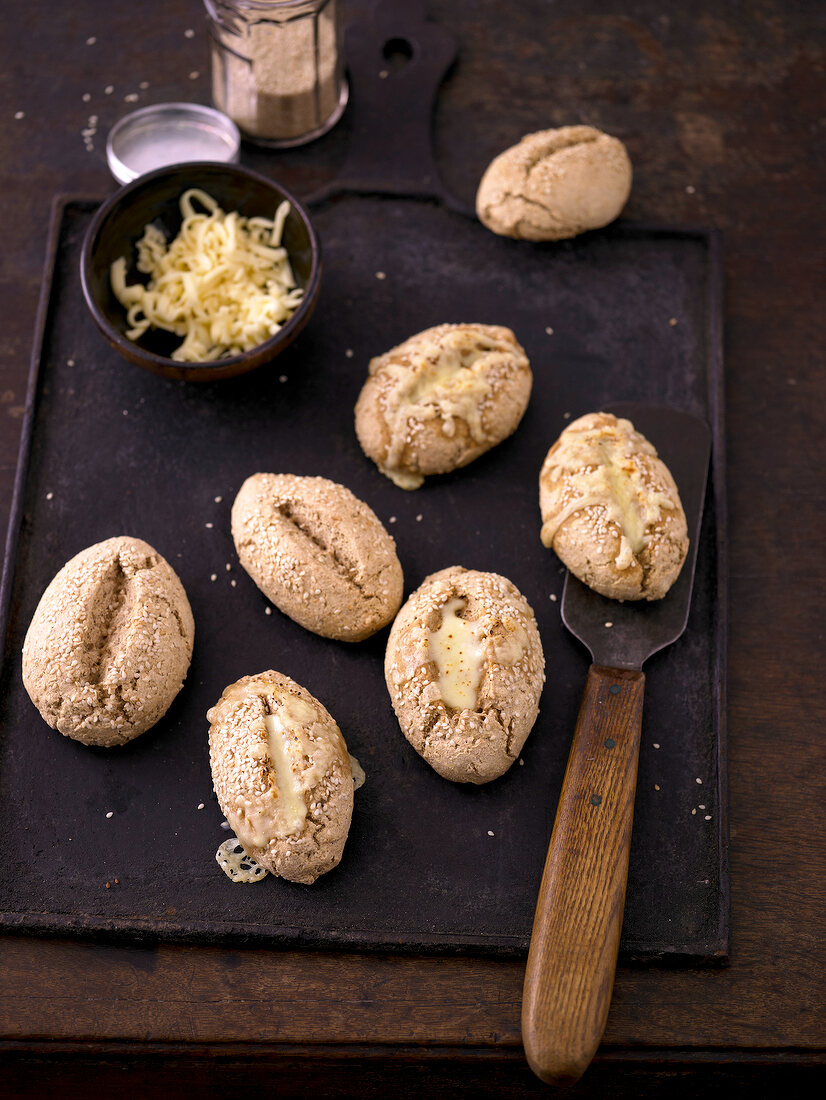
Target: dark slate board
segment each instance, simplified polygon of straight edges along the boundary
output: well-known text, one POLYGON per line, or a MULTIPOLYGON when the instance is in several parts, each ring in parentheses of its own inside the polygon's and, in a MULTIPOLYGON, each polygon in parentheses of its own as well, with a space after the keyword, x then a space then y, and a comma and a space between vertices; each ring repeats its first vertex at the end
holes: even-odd
MULTIPOLYGON (((4 843, 0 929, 129 938, 428 951, 523 952, 589 658, 559 622, 562 568, 539 543, 537 476, 544 454, 568 418, 621 399, 669 404, 706 417, 715 431, 715 464, 707 501, 691 617, 683 639, 648 662, 645 713, 622 957, 699 963, 725 960, 728 942, 724 750, 725 596, 720 336, 720 262, 717 238, 708 232, 618 227, 562 244, 538 246, 504 240, 434 202, 350 196, 321 205, 315 215, 326 265, 320 302, 310 327, 273 366, 232 381, 207 385, 168 382, 121 361, 99 336, 82 302, 78 271, 80 246, 95 204, 72 199, 56 207, 53 281, 41 314, 42 353, 35 350, 27 474, 21 467, 4 588, 8 615, 0 701, 0 813, 4 843), (230 504, 244 477, 261 470, 324 475, 342 482, 373 507, 397 539, 408 594, 430 572, 454 563, 506 574, 536 610, 546 655, 547 681, 536 726, 518 763, 502 779, 481 788, 452 785, 433 773, 403 740, 381 676, 386 631, 357 647, 325 641, 274 611, 238 566, 229 531, 230 504), (89 749, 56 734, 43 723, 20 685, 20 651, 25 630, 44 586, 66 560, 87 545, 117 534, 140 535, 167 557, 183 579, 196 620, 195 655, 185 688, 158 727, 119 751, 89 749), (271 667, 293 676, 328 706, 366 772, 342 864, 310 888, 269 878, 251 888, 231 885, 212 858, 225 833, 209 775, 205 713, 228 682, 271 667), (446 320, 483 320, 512 326, 527 350, 536 376, 532 402, 516 435, 473 464, 409 494, 397 489, 360 453, 351 413, 370 358, 422 328, 446 320)), ((654 440, 667 461, 669 440, 654 440)))

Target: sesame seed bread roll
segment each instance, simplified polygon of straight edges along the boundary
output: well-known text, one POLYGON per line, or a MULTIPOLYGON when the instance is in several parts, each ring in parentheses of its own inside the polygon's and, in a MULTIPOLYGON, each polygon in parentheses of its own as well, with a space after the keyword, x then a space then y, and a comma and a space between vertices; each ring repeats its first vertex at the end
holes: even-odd
POLYGON ((501 776, 516 759, 538 715, 538 703, 544 681, 544 655, 533 611, 516 587, 504 576, 454 566, 429 575, 403 606, 391 629, 385 659, 385 677, 392 704, 404 735, 420 755, 446 780, 481 784, 501 776))
POLYGON ((514 433, 527 407, 532 387, 532 372, 524 351, 509 328, 482 324, 442 324, 417 334, 386 353, 371 360, 368 375, 355 407, 355 430, 362 449, 397 486, 411 490, 420 487, 428 475, 446 473, 466 465, 514 433))
POLYGON ((231 513, 232 535, 241 564, 264 594, 285 614, 310 631, 331 639, 356 642, 367 638, 390 622, 401 604, 404 580, 394 541, 373 511, 344 486, 324 478, 258 473, 245 480, 236 498, 231 513))
POLYGON ((245 852, 271 873, 294 882, 310 884, 340 862, 351 822, 354 786, 350 760, 340 729, 325 707, 306 690, 288 677, 272 670, 240 679, 225 689, 218 703, 208 712, 211 773, 219 805, 245 852))
POLYGON ((689 542, 686 521, 676 484, 651 443, 628 421, 603 412, 585 415, 569 425, 548 452, 540 473, 541 542, 553 550, 574 575, 603 596, 620 600, 661 600, 678 576, 686 556, 689 542))
POLYGON ((62 567, 44 592, 25 637, 22 662, 24 687, 46 722, 66 736, 92 746, 119 746, 137 737, 159 721, 181 689, 190 664, 194 635, 193 617, 183 586, 173 569, 157 551, 139 539, 123 536, 109 539, 83 550, 62 567))
POLYGON ((632 177, 631 163, 622 141, 589 126, 569 126, 529 134, 494 159, 484 173, 477 192, 476 207, 478 217, 487 228, 500 235, 534 241, 565 239, 606 225, 618 217, 629 197, 632 177))

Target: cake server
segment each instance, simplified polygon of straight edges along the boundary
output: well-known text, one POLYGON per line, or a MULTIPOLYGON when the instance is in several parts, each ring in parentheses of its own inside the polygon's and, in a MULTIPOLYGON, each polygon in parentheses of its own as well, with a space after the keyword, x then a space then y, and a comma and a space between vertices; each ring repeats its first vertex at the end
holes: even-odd
POLYGON ((613 986, 622 923, 632 827, 645 679, 643 662, 682 635, 688 619, 711 447, 711 431, 703 421, 679 410, 621 403, 604 410, 629 419, 655 447, 675 478, 686 516, 690 543, 683 569, 667 595, 660 601, 620 602, 602 597, 568 573, 561 606, 563 623, 591 652, 592 660, 576 725, 538 897, 523 991, 521 1035, 530 1066, 543 1081, 556 1084, 572 1084, 582 1075, 596 1051, 605 1027, 613 986))

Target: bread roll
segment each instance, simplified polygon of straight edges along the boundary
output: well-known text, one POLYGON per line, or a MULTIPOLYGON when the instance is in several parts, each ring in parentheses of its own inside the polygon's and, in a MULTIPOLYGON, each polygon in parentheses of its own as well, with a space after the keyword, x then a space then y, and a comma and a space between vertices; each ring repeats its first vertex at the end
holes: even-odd
POLYGON ((527 406, 533 382, 529 361, 510 328, 480 324, 444 324, 423 331, 370 362, 368 375, 355 407, 355 430, 363 450, 398 487, 411 490, 420 487, 428 475, 449 472, 472 461, 514 432, 527 406))
POLYGON ((622 142, 590 126, 569 126, 529 134, 494 159, 482 177, 476 199, 477 216, 488 228, 500 235, 534 241, 544 241, 568 238, 606 225, 619 216, 630 194, 632 172, 630 160, 622 142))
POLYGON ((232 534, 241 564, 264 594, 284 613, 310 631, 337 640, 360 642, 390 622, 400 605, 403 592, 403 577, 394 542, 373 511, 343 486, 324 478, 260 473, 246 479, 237 496, 231 514, 232 534))
POLYGON ((216 705, 208 712, 210 757, 214 787, 221 809, 246 853, 273 875, 308 885, 340 862, 350 826, 353 806, 353 779, 346 745, 336 722, 319 701, 293 680, 273 670, 245 677, 225 689, 216 705))
POLYGON ((538 715, 538 702, 544 681, 544 657, 533 611, 515 586, 503 576, 454 566, 427 577, 402 608, 391 629, 385 660, 385 680, 402 732, 419 754, 443 777, 458 782, 485 783, 503 774, 517 757, 538 715))
POLYGON ((678 576, 689 548, 686 521, 675 481, 649 441, 635 430, 631 422, 606 413, 591 413, 571 423, 548 452, 540 473, 541 539, 581 581, 606 597, 622 600, 662 599, 678 576))
POLYGON ((174 570, 155 549, 138 539, 121 535, 94 545, 77 554, 56 574, 44 593, 33 616, 23 645, 23 681, 27 692, 46 722, 63 734, 89 745, 112 746, 126 743, 146 731, 162 717, 181 688, 190 664, 194 634, 193 616, 183 587, 174 570))

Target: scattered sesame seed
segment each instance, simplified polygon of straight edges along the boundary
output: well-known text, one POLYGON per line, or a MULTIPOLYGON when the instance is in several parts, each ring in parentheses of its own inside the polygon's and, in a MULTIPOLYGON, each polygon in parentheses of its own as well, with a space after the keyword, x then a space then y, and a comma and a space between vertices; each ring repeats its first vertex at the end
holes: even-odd
POLYGON ((195 32, 192 28, 187 28, 184 32, 184 37, 191 39, 195 37, 195 32))
POLYGON ((685 189, 687 194, 694 194, 695 192, 695 187, 692 185, 687 185, 685 189))
POLYGON ((225 567, 226 571, 230 572, 232 568, 231 563, 226 563, 225 567))
POLYGON ((225 830, 229 830, 230 826, 228 822, 225 820, 221 823, 220 827, 225 830))
POLYGON ((271 615, 272 611, 271 607, 267 606, 265 609, 265 614, 267 615, 271 615))
POLYGON ((140 90, 147 90, 150 86, 149 82, 147 81, 140 81, 139 86, 140 90))
POLYGON ((106 95, 110 95, 112 94, 114 90, 114 86, 112 85, 107 85, 104 89, 104 94, 106 95))
POLYGON ((204 526, 208 529, 212 529, 215 525, 211 522, 206 522, 204 526))
POLYGON ((204 803, 200 803, 197 807, 197 810, 202 810, 205 808, 205 804, 204 803))
POLYGON ((124 96, 124 102, 132 103, 133 102, 137 102, 139 97, 137 93, 129 93, 124 96))
POLYGON ((15 120, 22 120, 25 116, 25 112, 18 110, 14 115, 15 120))
POLYGON ((386 275, 387 274, 382 271, 376 271, 375 276, 378 280, 382 280, 386 279, 386 275))
POLYGON ((108 819, 112 818, 113 815, 113 811, 108 811, 105 816, 108 819))
POLYGON ((705 815, 704 818, 704 820, 708 821, 712 820, 712 816, 710 815, 705 815))
POLYGON ((283 374, 279 376, 279 382, 282 383, 286 383, 288 379, 288 376, 283 374))
POLYGON ((200 75, 199 71, 195 70, 189 73, 189 80, 197 80, 200 75))
POLYGON ((354 353, 353 349, 349 348, 345 350, 345 357, 349 359, 353 357, 354 353))
POLYGON ((114 881, 115 884, 119 884, 119 879, 117 878, 115 878, 114 881))
POLYGON ((702 781, 703 782, 701 778, 697 777, 695 780, 695 781, 698 785, 702 785, 702 781))
POLYGON ((567 419, 566 420, 570 418, 571 414, 570 412, 567 412, 563 413, 563 419, 567 419))
POLYGON ((653 748, 658 749, 660 748, 660 744, 658 743, 653 743, 653 748))
POLYGON ((417 522, 421 522, 423 519, 423 515, 421 514, 417 514, 415 518, 417 522))
POLYGON ((552 335, 553 333, 553 328, 549 326, 548 325, 545 329, 545 333, 548 335, 552 335))
POLYGON ((524 759, 520 758, 518 761, 519 766, 524 766, 524 759))
POLYGON ((492 837, 495 835, 494 831, 490 830, 488 830, 487 833, 488 836, 492 837))
POLYGON ((697 811, 696 807, 691 810, 691 814, 694 815, 696 815, 697 811))
POLYGON ((654 784, 654 789, 655 791, 659 791, 661 789, 659 785, 658 784, 654 784))
POLYGON ((221 503, 223 499, 221 495, 219 495, 214 498, 214 502, 217 503, 221 503))
POLYGON ((83 102, 87 103, 91 101, 91 96, 89 92, 83 94, 81 98, 83 102))
POLYGON ((111 888, 111 883, 107 881, 105 884, 105 887, 107 890, 111 888))
POLYGON ((706 809, 706 805, 704 804, 699 804, 698 807, 699 809, 704 810, 706 809))
POLYGON ((379 78, 382 79, 386 79, 389 75, 389 71, 387 70, 381 70, 378 74, 379 78))
POLYGON ((610 621, 606 621, 604 624, 605 628, 612 628, 614 623, 610 621))
POLYGON ((91 46, 95 44, 97 40, 98 39, 94 36, 90 36, 86 41, 86 45, 91 46))
POLYGON ((217 574, 213 573, 210 576, 210 580, 214 583, 217 579, 217 574))
POLYGON ((233 578, 231 581, 231 585, 232 587, 236 587, 237 583, 236 579, 233 578))
POLYGON ((556 594, 552 593, 550 595, 550 600, 553 602, 557 602, 558 598, 556 594))
POLYGON ((390 517, 389 518, 389 523, 393 524, 397 522, 397 518, 396 516, 392 516, 390 517))
POLYGON ((672 317, 673 318, 670 318, 668 324, 672 327, 676 326, 677 324, 677 319, 672 317))
POLYGON ((124 416, 128 416, 128 411, 127 409, 123 409, 122 411, 122 415, 124 416))
POLYGON ((71 367, 75 366, 75 360, 71 358, 67 360, 67 364, 70 368, 71 367))
POLYGON ((50 491, 46 493, 46 500, 51 501, 54 497, 54 493, 50 491))

